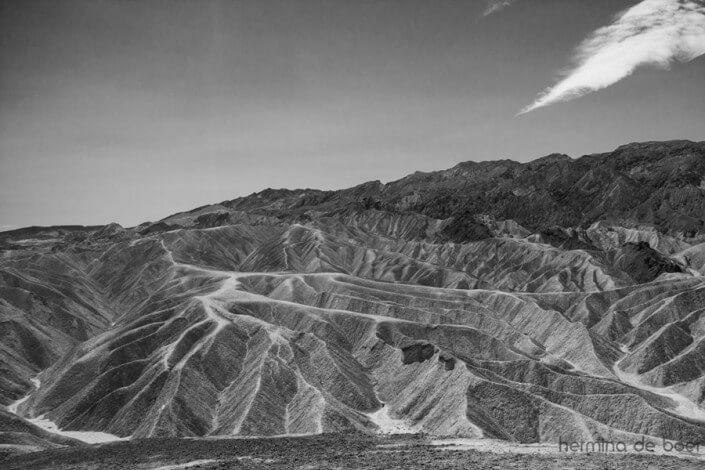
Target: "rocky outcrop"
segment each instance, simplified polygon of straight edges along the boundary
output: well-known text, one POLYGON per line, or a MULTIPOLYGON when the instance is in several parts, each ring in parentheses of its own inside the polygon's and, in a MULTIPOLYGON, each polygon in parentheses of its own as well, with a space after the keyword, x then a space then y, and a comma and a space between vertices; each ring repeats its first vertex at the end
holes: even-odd
POLYGON ((651 248, 648 242, 640 242, 636 243, 628 243, 624 245, 617 251, 616 258, 616 266, 623 271, 628 273, 638 283, 648 282, 652 281, 663 273, 679 273, 684 272, 684 268, 674 261, 661 254, 657 251, 651 248))

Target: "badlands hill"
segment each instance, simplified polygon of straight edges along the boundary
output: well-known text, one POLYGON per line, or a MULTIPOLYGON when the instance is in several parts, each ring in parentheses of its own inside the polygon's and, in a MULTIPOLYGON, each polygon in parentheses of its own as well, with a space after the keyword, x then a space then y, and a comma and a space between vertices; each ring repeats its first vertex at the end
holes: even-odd
MULTIPOLYGON (((417 173, 387 184, 372 182, 341 191, 272 190, 183 212, 127 230, 114 223, 103 227, 33 227, 0 234, 0 403, 24 418, 45 417, 63 430, 107 432, 122 437, 308 434, 330 432, 422 432, 437 436, 487 437, 522 442, 609 439, 637 440, 642 435, 705 443, 705 142, 632 143, 609 153, 573 158, 555 154, 524 164, 511 161, 469 162, 435 173, 417 173)), ((36 432, 25 441, 66 444, 36 432)), ((21 421, 4 413, 0 424, 21 421)))

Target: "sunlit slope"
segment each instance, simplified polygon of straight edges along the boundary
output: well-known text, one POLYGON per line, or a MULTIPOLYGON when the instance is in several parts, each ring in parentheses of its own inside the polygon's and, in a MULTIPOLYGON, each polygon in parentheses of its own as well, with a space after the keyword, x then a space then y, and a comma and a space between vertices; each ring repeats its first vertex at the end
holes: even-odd
MULTIPOLYGON (((614 289, 614 280, 605 274, 606 284, 591 284, 589 292, 564 292, 566 284, 542 282, 554 292, 525 292, 526 285, 513 281, 516 290, 447 288, 440 279, 422 286, 414 276, 421 270, 443 270, 471 278, 460 254, 473 246, 446 246, 456 252, 451 263, 420 261, 420 250, 411 248, 409 257, 395 251, 395 262, 380 263, 392 242, 381 237, 358 244, 363 235, 329 234, 319 227, 292 226, 261 232, 242 226, 172 232, 113 247, 92 264, 91 274, 124 310, 114 327, 84 343, 42 374, 42 388, 27 402, 23 412, 29 415, 47 414, 63 428, 98 430, 137 437, 161 435, 277 435, 358 430, 374 432, 376 424, 369 416, 385 404, 390 415, 407 423, 410 428, 438 435, 481 435, 525 441, 551 440, 561 435, 579 437, 645 434, 676 439, 700 439, 705 431, 703 425, 683 414, 678 402, 649 388, 649 372, 655 368, 668 368, 672 359, 686 360, 693 347, 660 355, 659 337, 676 328, 685 343, 700 342, 700 329, 684 327, 698 315, 697 296, 704 282, 691 276, 614 289), (627 372, 641 363, 643 384, 621 381, 614 364, 627 372), (229 244, 251 248, 241 252, 229 244), (625 358, 622 345, 633 351, 625 358)), ((582 252, 567 252, 526 241, 510 242, 523 244, 577 279, 595 278, 599 265, 582 252)), ((510 262, 486 248, 465 257, 493 274, 489 287, 510 262)), ((697 389, 702 373, 695 372, 690 389, 697 389)), ((426 243, 426 253, 441 248, 426 243)), ((526 278, 538 271, 527 269, 526 278)))

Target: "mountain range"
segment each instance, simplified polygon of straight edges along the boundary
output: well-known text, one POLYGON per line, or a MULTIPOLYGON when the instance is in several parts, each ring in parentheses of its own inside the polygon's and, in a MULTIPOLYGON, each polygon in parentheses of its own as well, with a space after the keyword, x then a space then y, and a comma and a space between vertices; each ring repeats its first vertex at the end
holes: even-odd
POLYGON ((0 405, 0 441, 27 450, 77 444, 74 439, 49 433, 31 423, 48 419, 63 431, 107 433, 121 438, 292 435, 327 433, 422 433, 433 436, 485 437, 524 443, 629 439, 647 436, 691 442, 705 441, 705 141, 635 142, 610 152, 576 158, 556 153, 524 164, 508 160, 462 163, 448 170, 414 174, 387 184, 375 181, 339 191, 273 189, 179 213, 129 229, 119 225, 31 227, 0 233, 0 405))

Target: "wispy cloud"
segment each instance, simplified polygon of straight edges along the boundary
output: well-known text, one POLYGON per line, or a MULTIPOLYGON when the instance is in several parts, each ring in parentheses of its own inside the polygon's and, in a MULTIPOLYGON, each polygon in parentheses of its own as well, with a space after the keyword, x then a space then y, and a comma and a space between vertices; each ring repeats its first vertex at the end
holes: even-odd
POLYGON ((502 10, 510 5, 517 0, 489 0, 486 7, 485 11, 483 12, 483 16, 487 16, 502 10))
POLYGON ((611 25, 598 29, 579 45, 575 54, 575 64, 556 85, 545 90, 533 103, 522 110, 521 114, 562 101, 571 100, 612 85, 630 75, 640 66, 653 66, 667 68, 675 61, 688 62, 705 53, 705 0, 645 0, 619 14, 611 25))

